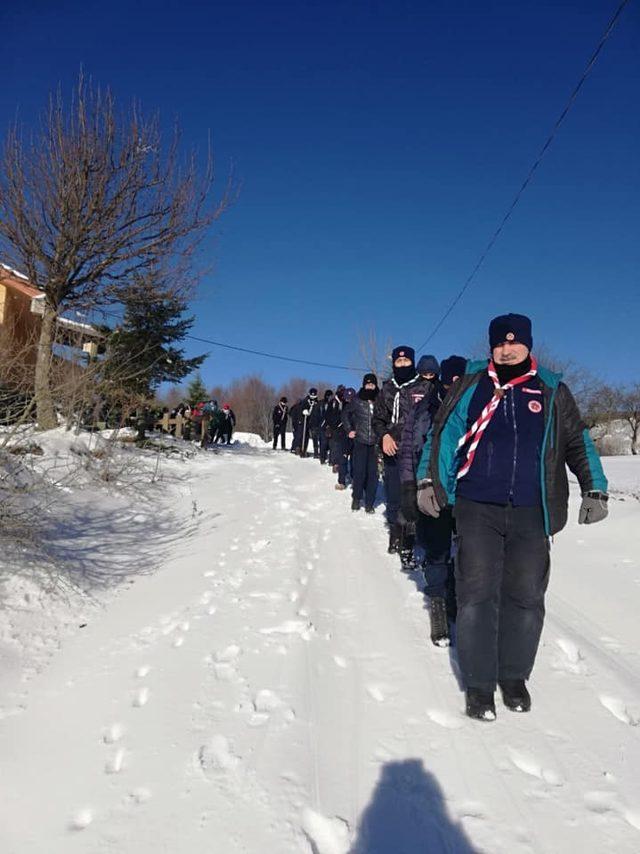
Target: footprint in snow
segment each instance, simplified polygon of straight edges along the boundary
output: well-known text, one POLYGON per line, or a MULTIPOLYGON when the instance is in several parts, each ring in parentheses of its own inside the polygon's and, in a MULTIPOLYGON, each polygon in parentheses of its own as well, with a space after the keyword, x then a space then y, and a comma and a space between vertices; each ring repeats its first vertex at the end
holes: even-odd
POLYGON ((601 705, 608 710, 615 718, 624 723, 631 726, 637 726, 640 722, 640 716, 629 711, 623 700, 606 695, 601 695, 599 698, 601 705))
POLYGON ((234 770, 238 765, 240 761, 239 757, 233 753, 226 737, 222 735, 216 735, 211 738, 207 744, 201 746, 197 755, 197 760, 199 765, 205 774, 226 772, 234 770))
POLYGON ((345 669, 349 666, 347 661, 344 657, 337 655, 333 655, 333 659, 336 665, 341 668, 345 669))
POLYGON ((107 727, 103 733, 103 742, 106 744, 115 744, 123 737, 124 729, 120 723, 114 723, 107 727))
POLYGON ((340 817, 327 817, 307 807, 302 814, 301 827, 310 844, 314 854, 347 854, 350 848, 350 828, 348 822, 340 817))
POLYGON ((125 750, 120 747, 114 754, 105 764, 105 774, 116 774, 120 773, 124 766, 125 750))
POLYGON ((69 823, 69 828, 78 831, 87 828, 92 822, 94 817, 92 809, 87 807, 82 809, 75 813, 69 823))
POLYGON ((254 553, 259 553, 270 545, 270 540, 264 539, 256 542, 251 545, 251 551, 254 553))
POLYGON ((236 660, 242 651, 240 647, 234 644, 231 644, 225 648, 214 653, 214 661, 218 663, 228 663, 236 660))
POLYGON ((172 644, 173 648, 178 648, 182 646, 184 643, 184 637, 182 636, 177 636, 174 640, 172 644))
POLYGON ((564 782, 560 775, 554 770, 543 768, 536 758, 529 754, 510 748, 508 750, 510 761, 517 769, 526 774, 537 778, 553 786, 563 786, 564 782))
POLYGON ((144 707, 147 703, 149 698, 149 689, 146 687, 142 687, 136 691, 133 697, 132 704, 133 707, 138 708, 144 707))
POLYGON ((457 729, 463 727, 463 721, 454 715, 444 710, 438 709, 427 709, 427 715, 432 722, 446 729, 457 729))
POLYGON ((150 671, 150 667, 148 665, 144 665, 137 668, 135 672, 135 678, 141 679, 146 677, 150 671))
POLYGON ((559 648, 560 653, 553 663, 553 669, 561 671, 581 675, 587 674, 588 670, 581 651, 577 645, 569 639, 565 638, 557 638, 556 643, 559 648))
POLYGON ((380 686, 376 685, 367 685, 367 692, 371 698, 380 703, 384 702, 386 698, 380 686))

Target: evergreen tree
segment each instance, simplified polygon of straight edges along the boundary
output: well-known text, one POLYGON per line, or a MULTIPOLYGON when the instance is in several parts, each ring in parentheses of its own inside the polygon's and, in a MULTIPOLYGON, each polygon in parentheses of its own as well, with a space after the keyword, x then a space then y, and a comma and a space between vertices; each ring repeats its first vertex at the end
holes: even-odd
POLYGON ((153 287, 153 282, 146 278, 140 278, 131 285, 123 299, 124 316, 122 325, 111 334, 108 341, 105 374, 117 387, 143 397, 150 397, 162 382, 178 383, 199 368, 207 355, 185 358, 183 349, 178 346, 188 333, 194 322, 194 317, 183 317, 188 304, 169 290, 160 291, 153 287))
POLYGON ((209 396, 205 385, 199 372, 187 385, 187 402, 192 406, 200 402, 208 400, 209 396))

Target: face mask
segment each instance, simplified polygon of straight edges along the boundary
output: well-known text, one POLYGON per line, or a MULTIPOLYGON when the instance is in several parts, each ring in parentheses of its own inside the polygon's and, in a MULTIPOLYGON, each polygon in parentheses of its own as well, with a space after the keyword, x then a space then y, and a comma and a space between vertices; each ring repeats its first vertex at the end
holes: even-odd
POLYGON ((398 367, 393 367, 393 376, 397 383, 401 385, 411 380, 416 374, 415 366, 411 365, 410 366, 398 367))

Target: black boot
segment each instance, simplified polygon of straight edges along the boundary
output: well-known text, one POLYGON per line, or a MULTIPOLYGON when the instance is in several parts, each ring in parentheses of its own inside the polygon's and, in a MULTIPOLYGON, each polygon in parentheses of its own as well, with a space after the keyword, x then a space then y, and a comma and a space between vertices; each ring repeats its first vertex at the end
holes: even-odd
POLYGON ((411 524, 402 525, 401 536, 400 557, 403 570, 413 570, 417 568, 417 562, 414 555, 415 535, 415 525, 411 524))
POLYGON ((365 508, 365 513, 370 514, 376 513, 375 512, 375 508, 371 505, 367 505, 365 508))
POLYGON ((355 498, 352 499, 351 509, 355 512, 360 510, 361 506, 361 504, 359 500, 355 498))
POLYGON ((447 615, 447 606, 444 597, 430 597, 429 608, 431 635, 431 640, 433 644, 439 647, 446 647, 450 646, 450 639, 447 615))
POLYGON ((466 714, 471 718, 482 721, 495 721, 496 715, 493 693, 475 688, 469 688, 466 692, 466 714))
POLYGON ((395 554, 399 553, 400 547, 400 534, 401 536, 400 526, 395 524, 390 527, 388 553, 391 554, 395 554))
POLYGON ((526 712, 530 711, 531 705, 531 698, 525 684, 525 680, 504 680, 499 682, 504 704, 509 709, 516 712, 526 712))

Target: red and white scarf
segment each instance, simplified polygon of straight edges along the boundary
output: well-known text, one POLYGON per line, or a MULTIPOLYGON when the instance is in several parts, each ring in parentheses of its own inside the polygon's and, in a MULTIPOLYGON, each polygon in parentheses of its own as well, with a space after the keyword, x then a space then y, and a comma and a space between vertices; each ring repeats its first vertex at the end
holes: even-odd
POLYGON ((494 385, 494 393, 491 399, 483 409, 480 415, 467 432, 458 442, 458 450, 464 447, 473 438, 467 450, 466 459, 456 476, 458 480, 467 474, 473 463, 476 450, 484 432, 499 405, 502 398, 508 390, 522 384, 537 374, 537 362, 532 355, 530 370, 525 374, 516 378, 501 386, 499 382, 493 361, 489 361, 488 374, 494 385))

